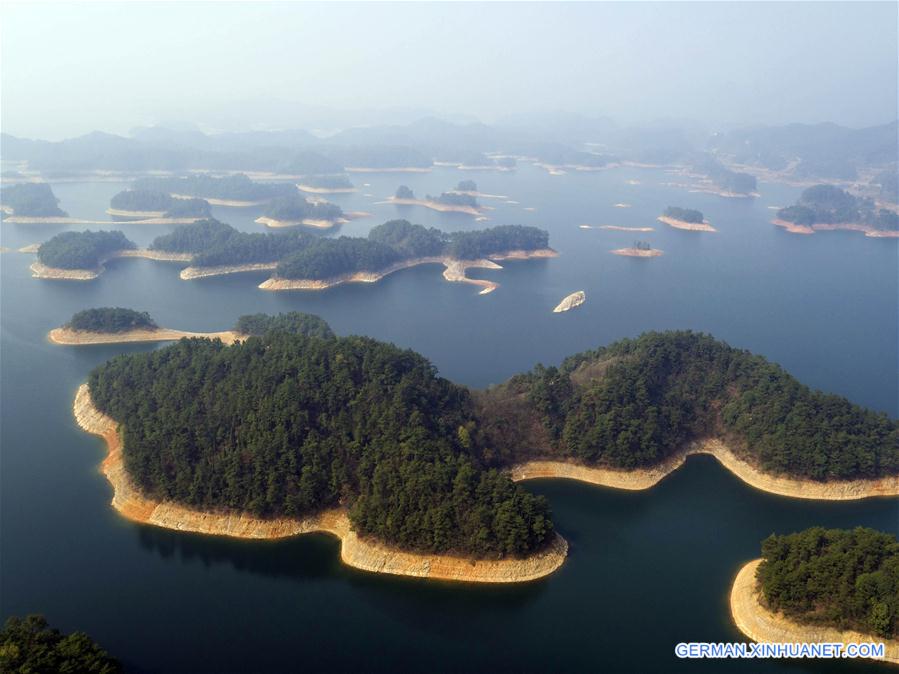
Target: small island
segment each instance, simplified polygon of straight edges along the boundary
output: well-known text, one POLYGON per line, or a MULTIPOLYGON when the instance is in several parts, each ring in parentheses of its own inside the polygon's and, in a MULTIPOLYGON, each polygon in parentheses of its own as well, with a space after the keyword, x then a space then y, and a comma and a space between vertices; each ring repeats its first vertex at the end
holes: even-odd
POLYGON ((585 291, 577 291, 562 299, 562 300, 553 310, 554 313, 566 312, 582 305, 586 300, 586 296, 585 291))
POLYGON ((36 278, 70 280, 93 280, 103 271, 105 262, 125 251, 135 250, 137 246, 120 231, 103 231, 93 232, 88 230, 83 232, 62 232, 40 245, 37 251, 38 261, 31 265, 32 275, 36 278))
POLYGON ((296 188, 291 185, 255 182, 243 173, 219 177, 206 174, 194 174, 189 176, 173 177, 150 177, 141 179, 134 182, 132 189, 166 193, 174 197, 202 198, 212 205, 232 207, 249 207, 263 204, 275 198, 296 195, 296 188))
POLYGON ((783 227, 790 233, 803 234, 812 234, 818 231, 840 230, 859 231, 872 238, 892 238, 899 237, 899 214, 887 209, 879 208, 872 199, 856 197, 848 192, 832 185, 821 184, 810 187, 803 191, 797 203, 793 205, 779 210, 773 224, 783 227))
POLYGON ((322 201, 310 201, 295 192, 293 194, 276 198, 271 201, 263 215, 256 219, 257 223, 273 228, 293 227, 303 225, 319 229, 328 229, 347 221, 341 208, 335 204, 322 201))
POLYGON ((9 222, 14 222, 18 220, 38 222, 54 222, 61 218, 68 218, 68 214, 58 207, 59 200, 54 194, 50 185, 46 183, 22 183, 5 186, 0 193, 0 202, 4 212, 10 217, 4 218, 9 222))
POLYGON ((214 332, 190 332, 159 327, 147 312, 141 312, 130 309, 105 307, 85 310, 76 313, 66 325, 50 331, 47 338, 53 343, 63 345, 87 345, 144 342, 175 341, 184 338, 198 338, 217 339, 225 344, 278 331, 328 338, 334 337, 329 325, 317 316, 298 312, 281 313, 276 316, 262 314, 244 315, 239 318, 233 330, 214 332))
POLYGON ((690 231, 715 232, 718 231, 705 220, 701 211, 672 206, 669 206, 657 220, 674 228, 690 231))
POLYGON ((148 190, 126 190, 113 195, 107 214, 123 219, 153 220, 159 224, 182 224, 196 220, 211 217, 210 203, 200 198, 176 198, 164 192, 148 190))
POLYGON ((249 538, 276 538, 323 530, 340 538, 343 562, 368 571, 476 582, 521 582, 549 575, 563 564, 568 546, 555 532, 547 502, 514 482, 539 477, 562 477, 629 489, 647 489, 682 464, 689 453, 710 453, 752 485, 778 493, 789 483, 795 497, 836 499, 899 494, 899 422, 804 387, 774 364, 703 335, 689 332, 651 333, 567 358, 560 367, 539 367, 486 390, 472 391, 437 376, 435 367, 419 354, 372 339, 274 330, 227 346, 219 340, 187 339, 160 350, 122 355, 95 369, 77 393, 73 411, 82 428, 105 438, 109 451, 102 468, 114 488, 113 505, 128 519, 179 530, 249 538), (403 438, 416 437, 416 452, 405 452, 403 438), (235 429, 224 437, 215 430, 235 429))
POLYGON ((455 189, 448 193, 463 195, 475 198, 502 199, 508 203, 518 204, 518 202, 511 201, 507 196, 503 195, 484 193, 479 191, 477 183, 472 180, 463 180, 458 183, 455 189))
POLYGON ((478 202, 476 197, 465 191, 457 191, 445 192, 438 196, 427 195, 424 199, 416 198, 413 191, 407 186, 401 185, 393 196, 386 202, 379 202, 407 206, 422 206, 440 212, 452 212, 475 216, 482 216, 483 209, 478 202))
POLYGON ((302 182, 297 184, 297 188, 304 192, 316 194, 347 193, 351 193, 356 191, 354 186, 347 176, 343 174, 337 175, 314 175, 304 177, 302 182))
POLYGON ((615 249, 610 252, 616 255, 622 256, 644 258, 649 258, 661 256, 664 251, 652 248, 650 243, 645 241, 635 241, 632 247, 626 248, 615 249))
POLYGON ((852 530, 827 529, 815 527, 795 534, 770 536, 762 544, 762 558, 749 562, 741 568, 734 581, 730 597, 731 612, 735 623, 742 633, 757 642, 796 643, 884 643, 884 661, 899 665, 899 544, 895 535, 860 527, 852 530))

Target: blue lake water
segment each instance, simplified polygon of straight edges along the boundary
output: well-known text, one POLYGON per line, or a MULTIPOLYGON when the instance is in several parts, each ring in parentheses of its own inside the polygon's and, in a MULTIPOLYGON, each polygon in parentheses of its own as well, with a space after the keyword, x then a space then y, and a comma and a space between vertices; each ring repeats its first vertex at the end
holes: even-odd
MULTIPOLYGON (((449 231, 497 224, 530 224, 547 228, 558 259, 502 263, 504 270, 470 272, 501 283, 494 293, 481 297, 474 286, 444 282, 439 265, 401 271, 376 284, 339 287, 325 292, 268 293, 255 288, 266 273, 181 282, 176 265, 140 260, 115 260, 98 280, 84 283, 35 280, 27 269, 34 257, 11 251, 0 256, 0 615, 40 612, 63 630, 84 629, 136 671, 287 671, 300 669, 636 671, 823 671, 822 663, 682 662, 673 657, 676 642, 740 639, 726 609, 730 581, 741 563, 757 555, 761 538, 818 524, 899 531, 899 499, 842 503, 806 502, 757 493, 708 458, 698 457, 649 492, 628 493, 561 481, 528 483, 551 499, 557 529, 571 542, 571 556, 561 571, 546 580, 520 587, 471 587, 363 574, 340 566, 337 541, 321 535, 276 542, 233 541, 173 532, 126 522, 109 507, 111 489, 96 468, 105 451, 101 441, 78 430, 70 413, 74 391, 93 367, 118 353, 155 348, 145 345, 69 348, 50 345, 44 335, 83 307, 123 306, 149 311, 162 326, 197 331, 226 330, 242 313, 299 310, 322 315, 339 334, 364 334, 415 349, 430 358, 445 377, 476 388, 499 382, 538 363, 557 363, 567 355, 652 329, 698 329, 777 361, 806 383, 876 409, 899 415, 897 242, 846 232, 793 236, 769 224, 775 207, 793 202, 799 189, 762 183, 758 200, 731 200, 667 186, 673 177, 655 169, 624 169, 553 176, 524 165, 510 174, 435 169, 431 174, 353 174, 358 193, 330 197, 345 208, 375 214, 343 226, 337 234, 362 235, 373 225, 398 216, 449 231), (406 183, 419 195, 438 194, 466 178, 476 179, 482 192, 505 195, 520 204, 484 199, 490 220, 377 203, 406 183), (718 233, 676 231, 654 220, 668 204, 701 209, 718 233), (666 253, 648 261, 611 255, 639 237, 666 253), (585 289, 588 302, 565 315, 550 312, 562 296, 585 289), (580 224, 656 227, 649 233, 578 229, 580 224)), ((104 220, 109 198, 125 186, 117 183, 60 183, 53 188, 70 215, 104 220)), ((66 227, 2 223, 0 244, 12 249, 47 239, 66 227)), ((255 221, 261 209, 214 208, 216 217, 246 231, 264 231, 255 221)), ((142 246, 171 227, 114 224, 142 246)), ((866 665, 835 663, 832 671, 861 671, 866 665)))

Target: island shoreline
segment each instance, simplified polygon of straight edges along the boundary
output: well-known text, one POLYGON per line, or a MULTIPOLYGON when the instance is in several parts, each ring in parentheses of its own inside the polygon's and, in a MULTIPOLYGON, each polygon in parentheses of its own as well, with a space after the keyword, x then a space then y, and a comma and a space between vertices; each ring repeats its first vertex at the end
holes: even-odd
POLYGON ((884 658, 870 658, 875 661, 899 665, 899 641, 884 638, 849 630, 840 630, 836 628, 822 625, 802 624, 780 613, 774 613, 762 604, 761 593, 756 577, 756 572, 763 559, 755 559, 742 566, 733 581, 729 598, 729 602, 732 620, 741 633, 756 642, 771 643, 884 643, 884 658))
POLYGON ((446 555, 413 553, 390 547, 380 542, 360 536, 353 531, 345 509, 334 508, 300 519, 281 518, 266 520, 243 514, 198 511, 170 502, 153 500, 140 493, 131 482, 125 470, 122 441, 117 422, 94 407, 87 384, 81 384, 76 394, 73 409, 76 422, 84 431, 102 437, 107 444, 107 453, 101 465, 101 471, 113 487, 112 505, 124 518, 137 522, 181 531, 249 539, 278 539, 309 533, 328 533, 341 541, 341 560, 350 567, 369 572, 451 581, 475 583, 516 583, 533 581, 546 577, 561 567, 567 555, 568 543, 557 533, 546 547, 523 559, 483 560, 446 555))

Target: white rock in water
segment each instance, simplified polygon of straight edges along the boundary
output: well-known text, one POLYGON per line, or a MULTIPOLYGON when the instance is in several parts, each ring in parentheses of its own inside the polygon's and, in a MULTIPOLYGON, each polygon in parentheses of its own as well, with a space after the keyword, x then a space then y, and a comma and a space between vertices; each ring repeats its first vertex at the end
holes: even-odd
POLYGON ((577 307, 584 303, 586 300, 586 296, 584 291, 578 291, 571 294, 564 298, 553 310, 554 313, 564 312, 577 307))

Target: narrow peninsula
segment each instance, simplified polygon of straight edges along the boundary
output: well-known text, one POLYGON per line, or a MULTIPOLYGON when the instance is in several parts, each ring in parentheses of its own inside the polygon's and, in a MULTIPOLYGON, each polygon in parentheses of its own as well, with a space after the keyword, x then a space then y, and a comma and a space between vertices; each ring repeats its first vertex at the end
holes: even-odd
POLYGON ((895 535, 860 527, 852 530, 830 530, 817 527, 789 535, 772 535, 762 543, 762 557, 744 565, 735 577, 730 596, 730 606, 734 623, 743 634, 757 642, 788 643, 883 643, 884 651, 881 661, 899 665, 899 545, 895 535))
POLYGON ((401 185, 397 190, 394 196, 385 202, 403 206, 420 206, 440 212, 447 212, 460 213, 476 217, 482 216, 485 209, 479 203, 476 197, 466 191, 456 191, 444 192, 438 196, 427 195, 424 199, 416 198, 414 192, 407 186, 401 185))

